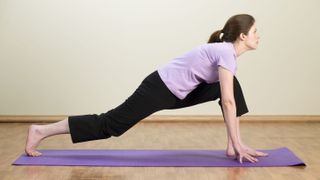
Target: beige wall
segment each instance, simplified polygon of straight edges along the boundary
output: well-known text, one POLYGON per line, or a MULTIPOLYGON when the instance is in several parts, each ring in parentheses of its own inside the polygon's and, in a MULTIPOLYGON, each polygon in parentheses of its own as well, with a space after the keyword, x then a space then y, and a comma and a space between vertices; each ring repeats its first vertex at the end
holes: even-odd
MULTIPOLYGON (((251 115, 320 115, 320 88, 318 76, 319 63, 320 1, 316 0, 298 1, 269 1, 265 0, 259 1, 245 0, 239 1, 189 0, 131 0, 32 0, 28 1, 18 0, 0 0, 0 115, 67 115, 93 113, 101 113, 122 103, 138 86, 145 76, 173 58, 200 44, 205 43, 212 32, 217 29, 221 29, 227 18, 238 13, 250 13, 257 19, 258 31, 262 37, 259 49, 242 55, 238 62, 238 77, 243 87, 251 115)), ((196 115, 221 115, 220 109, 216 101, 184 109, 158 112, 155 114, 196 115)))

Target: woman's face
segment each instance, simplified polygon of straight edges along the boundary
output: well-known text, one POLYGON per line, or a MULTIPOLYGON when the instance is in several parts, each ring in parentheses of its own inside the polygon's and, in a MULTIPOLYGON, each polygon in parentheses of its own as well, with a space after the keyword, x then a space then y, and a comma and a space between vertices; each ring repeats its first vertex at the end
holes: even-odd
POLYGON ((260 37, 259 36, 257 32, 256 24, 254 23, 250 29, 247 35, 244 35, 244 40, 243 38, 245 45, 249 48, 247 49, 253 50, 257 48, 258 46, 260 37))

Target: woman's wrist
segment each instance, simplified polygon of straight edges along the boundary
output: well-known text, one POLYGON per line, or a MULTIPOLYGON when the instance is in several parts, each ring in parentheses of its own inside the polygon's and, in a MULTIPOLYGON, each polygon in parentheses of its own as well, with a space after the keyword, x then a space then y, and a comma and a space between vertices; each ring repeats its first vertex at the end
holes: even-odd
POLYGON ((242 147, 241 143, 238 141, 232 143, 234 147, 242 147))

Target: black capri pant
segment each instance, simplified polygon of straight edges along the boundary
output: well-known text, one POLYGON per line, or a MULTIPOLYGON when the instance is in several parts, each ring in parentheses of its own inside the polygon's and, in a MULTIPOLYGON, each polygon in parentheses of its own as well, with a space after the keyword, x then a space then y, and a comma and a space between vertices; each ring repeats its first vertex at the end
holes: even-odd
MULTIPOLYGON (((198 104, 210 101, 214 101, 220 97, 219 104, 222 110, 221 99, 220 86, 219 82, 209 84, 204 82, 200 84, 182 100, 176 97, 167 87, 161 79, 157 71, 154 71, 146 77, 132 95, 126 99, 123 103, 105 113, 99 114, 101 115, 94 114, 75 116, 70 116, 68 119, 69 126, 72 142, 75 143, 93 140, 104 139, 114 136, 119 136, 126 132, 130 128, 143 119, 155 112, 166 109, 175 109, 192 106, 198 104)), ((234 95, 235 99, 237 116, 240 116, 248 112, 247 106, 239 83, 236 77, 234 77, 234 95)))

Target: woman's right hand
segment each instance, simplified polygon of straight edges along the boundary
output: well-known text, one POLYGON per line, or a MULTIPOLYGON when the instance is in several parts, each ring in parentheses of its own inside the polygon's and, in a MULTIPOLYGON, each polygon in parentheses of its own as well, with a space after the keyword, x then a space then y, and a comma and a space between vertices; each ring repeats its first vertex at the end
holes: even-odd
POLYGON ((256 158, 247 151, 239 144, 240 145, 234 145, 234 148, 237 160, 241 163, 246 160, 253 163, 256 162, 258 162, 258 159, 256 158))

